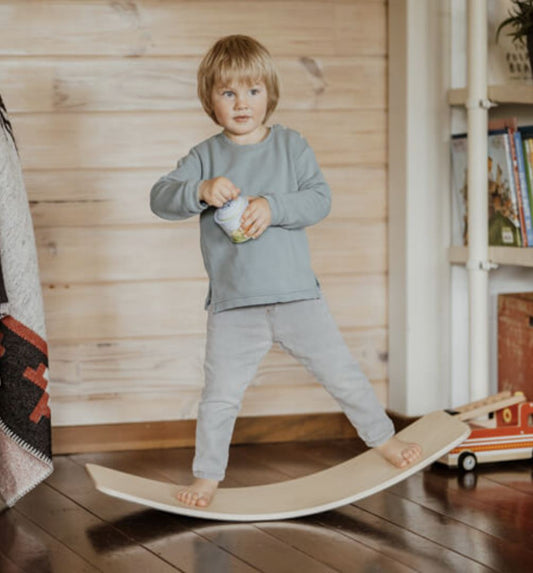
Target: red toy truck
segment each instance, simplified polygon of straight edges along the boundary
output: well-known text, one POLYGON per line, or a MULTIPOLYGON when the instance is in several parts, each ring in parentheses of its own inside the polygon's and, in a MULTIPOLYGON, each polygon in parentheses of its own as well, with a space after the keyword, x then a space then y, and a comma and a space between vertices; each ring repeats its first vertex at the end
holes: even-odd
MULTIPOLYGON (((491 409, 486 409, 493 415, 486 421, 477 420, 469 422, 472 429, 471 433, 467 439, 444 456, 439 461, 451 467, 458 467, 465 471, 473 470, 478 463, 484 463, 507 460, 526 459, 533 457, 533 402, 527 402, 523 394, 518 393, 511 397, 501 403, 496 402, 491 409)), ((468 419, 467 411, 457 412, 463 420, 468 419)))

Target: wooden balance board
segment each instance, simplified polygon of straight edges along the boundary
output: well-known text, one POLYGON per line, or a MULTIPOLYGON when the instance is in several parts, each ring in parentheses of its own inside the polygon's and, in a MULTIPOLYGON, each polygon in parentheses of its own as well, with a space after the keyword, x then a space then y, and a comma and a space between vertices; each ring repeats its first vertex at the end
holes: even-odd
POLYGON ((175 496, 184 486, 147 479, 96 465, 87 463, 86 468, 98 490, 112 496, 164 511, 197 518, 227 521, 262 521, 295 518, 329 510, 351 503, 380 491, 397 483, 432 463, 468 437, 471 428, 453 416, 439 410, 421 418, 397 434, 402 440, 420 443, 424 451, 419 462, 405 469, 396 468, 387 462, 374 450, 370 450, 347 461, 322 471, 299 478, 272 484, 237 488, 219 488, 212 503, 206 508, 190 507, 178 501, 175 496))

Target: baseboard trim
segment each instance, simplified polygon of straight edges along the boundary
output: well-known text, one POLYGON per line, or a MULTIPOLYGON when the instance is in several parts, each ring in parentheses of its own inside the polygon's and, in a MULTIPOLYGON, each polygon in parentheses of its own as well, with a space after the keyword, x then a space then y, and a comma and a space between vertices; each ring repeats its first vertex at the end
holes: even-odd
MULTIPOLYGON (((61 426, 52 428, 52 447, 54 455, 79 453, 190 447, 194 446, 196 421, 192 420, 169 421, 75 426, 61 426)), ((343 413, 271 416, 237 418, 232 443, 236 444, 253 443, 265 443, 357 438, 357 433, 343 413)), ((406 417, 388 411, 398 431, 416 419, 406 417)))

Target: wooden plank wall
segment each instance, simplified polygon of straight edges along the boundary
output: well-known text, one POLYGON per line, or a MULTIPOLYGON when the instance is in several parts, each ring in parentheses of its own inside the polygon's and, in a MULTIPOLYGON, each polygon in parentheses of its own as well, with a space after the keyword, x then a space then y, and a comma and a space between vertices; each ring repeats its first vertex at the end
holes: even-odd
MULTIPOLYGON (((350 346, 385 403, 387 394, 386 129, 386 2, 379 0, 236 1, 112 0, 3 0, 0 4, 0 90, 11 113, 20 148, 36 233, 50 347, 50 383, 54 426, 194 419, 202 381, 205 326, 203 303, 207 285, 198 243, 198 220, 170 224, 152 216, 147 202, 151 185, 196 143, 218 130, 202 111, 195 95, 195 71, 202 54, 220 36, 235 32, 253 35, 269 47, 279 66, 283 86, 281 104, 272 121, 301 130, 314 148, 335 196, 331 217, 309 231, 315 268, 334 313, 350 346)), ((252 416, 339 411, 336 405, 293 359, 274 349, 267 357, 245 399, 242 414, 252 416)))

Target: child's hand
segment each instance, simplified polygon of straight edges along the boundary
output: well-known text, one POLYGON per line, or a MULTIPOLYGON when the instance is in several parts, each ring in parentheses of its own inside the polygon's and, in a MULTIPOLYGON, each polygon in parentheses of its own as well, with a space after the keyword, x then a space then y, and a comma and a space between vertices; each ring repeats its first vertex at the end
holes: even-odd
POLYGON ((217 207, 222 207, 227 202, 237 197, 240 193, 240 189, 235 186, 230 180, 221 176, 212 179, 203 181, 199 187, 199 199, 212 206, 217 207))
POLYGON ((267 229, 271 222, 271 211, 269 203, 267 199, 263 197, 249 197, 249 204, 242 216, 241 221, 241 226, 244 231, 246 236, 251 238, 256 239, 267 229))

